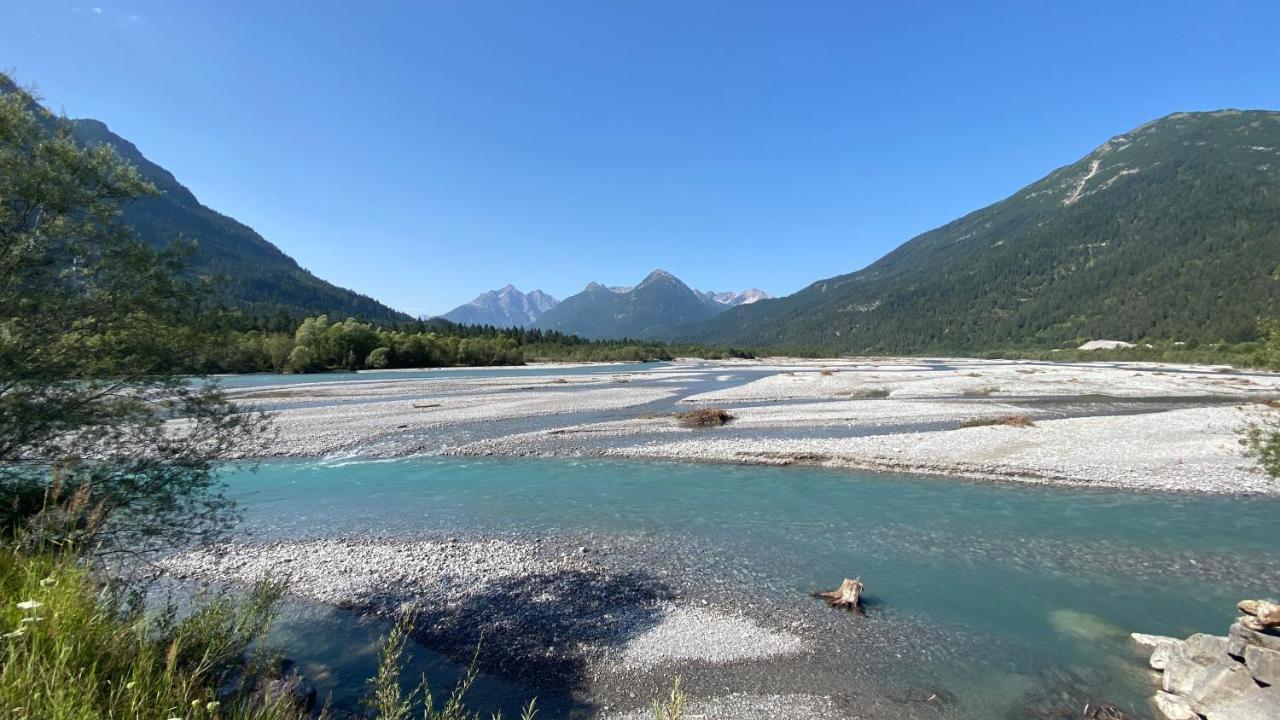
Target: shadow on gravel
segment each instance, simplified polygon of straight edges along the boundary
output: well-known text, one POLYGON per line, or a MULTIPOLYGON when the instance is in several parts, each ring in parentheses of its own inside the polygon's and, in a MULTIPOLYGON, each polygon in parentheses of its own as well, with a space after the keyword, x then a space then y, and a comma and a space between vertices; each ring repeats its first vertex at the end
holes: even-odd
POLYGON ((643 571, 615 572, 569 570, 534 574, 495 583, 453 607, 419 607, 415 639, 464 663, 479 649, 479 670, 519 681, 539 693, 566 697, 587 687, 589 658, 621 649, 627 642, 661 621, 661 604, 674 596, 667 583, 643 571))

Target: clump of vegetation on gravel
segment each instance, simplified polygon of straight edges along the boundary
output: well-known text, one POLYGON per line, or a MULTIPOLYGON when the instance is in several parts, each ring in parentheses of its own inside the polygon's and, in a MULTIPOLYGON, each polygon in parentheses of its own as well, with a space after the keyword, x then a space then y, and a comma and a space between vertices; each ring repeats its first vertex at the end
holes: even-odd
POLYGON ((722 408, 699 408, 691 411, 677 412, 674 416, 680 424, 686 427, 712 427, 723 426, 735 417, 722 408))
POLYGON ((1028 415, 1008 415, 1004 416, 987 418, 979 418, 963 421, 957 427, 962 428, 983 427, 990 426, 1005 426, 1021 428, 1036 427, 1034 422, 1028 415))

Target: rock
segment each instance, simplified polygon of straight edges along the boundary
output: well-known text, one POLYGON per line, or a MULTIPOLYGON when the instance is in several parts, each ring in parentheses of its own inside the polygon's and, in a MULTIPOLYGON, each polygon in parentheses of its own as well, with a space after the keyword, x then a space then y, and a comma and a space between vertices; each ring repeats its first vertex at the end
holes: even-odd
POLYGON ((1280 626, 1280 604, 1267 600, 1245 600, 1238 603, 1238 608, 1247 615, 1254 617, 1254 623, 1245 623, 1246 627, 1258 630, 1280 626))
POLYGON ((1132 642, 1141 647, 1153 650, 1163 645, 1170 644, 1183 644, 1182 640, 1173 637, 1136 633, 1130 633, 1130 638, 1132 642))
POLYGON ((1207 720, 1280 720, 1280 685, 1264 688, 1257 688, 1246 693, 1234 701, 1206 713, 1207 720))
POLYGON ((1180 640, 1177 644, 1169 643, 1158 645, 1152 653, 1149 660, 1150 667, 1156 670, 1164 670, 1173 654, 1184 648, 1180 640))
POLYGON ((1225 657, 1227 653, 1228 641, 1226 637, 1217 636, 1201 633, 1197 633, 1187 638, 1185 646, 1189 656, 1214 660, 1225 657))
POLYGON ((1190 654, 1186 647, 1179 647, 1168 656, 1162 679, 1162 689, 1168 693, 1185 696, 1191 693, 1195 677, 1206 667, 1212 664, 1211 660, 1198 658, 1190 654))
POLYGON ((1190 705, 1184 698, 1165 692, 1157 692, 1153 698, 1152 702, 1160 716, 1169 720, 1198 720, 1199 716, 1192 709, 1190 705))
POLYGON ((1235 702, 1246 694, 1258 688, 1247 668, 1233 660, 1224 657, 1205 667, 1191 679, 1191 689, 1185 696, 1194 711, 1202 715, 1235 702))
POLYGON ((318 692, 300 673, 296 664, 292 660, 285 659, 280 663, 278 677, 263 681, 257 686, 257 692, 261 698, 269 703, 281 698, 290 698, 295 706, 309 714, 315 707, 318 692))
POLYGON ((1228 635, 1227 653, 1239 658, 1244 658, 1245 649, 1249 646, 1257 646, 1274 650, 1280 650, 1280 635, 1261 632, 1248 628, 1239 621, 1231 626, 1228 635))
POLYGON ((1062 635, 1085 641, 1094 642, 1107 640, 1123 636, 1125 631, 1099 616, 1071 609, 1055 609, 1049 613, 1049 622, 1055 631, 1062 635))
POLYGON ((1256 646, 1248 646, 1245 650, 1244 656, 1245 664, 1256 681, 1267 685, 1280 685, 1280 650, 1269 649, 1256 646))

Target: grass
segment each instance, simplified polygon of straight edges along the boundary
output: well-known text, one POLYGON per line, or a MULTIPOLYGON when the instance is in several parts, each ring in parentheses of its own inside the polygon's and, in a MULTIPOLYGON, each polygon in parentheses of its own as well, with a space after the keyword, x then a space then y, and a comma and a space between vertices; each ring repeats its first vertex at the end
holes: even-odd
POLYGON ((0 702, 12 718, 182 718, 186 720, 299 720, 304 716, 288 696, 265 697, 254 691, 258 680, 268 678, 266 669, 275 665, 265 652, 245 655, 252 642, 263 636, 273 619, 278 590, 264 584, 237 602, 220 596, 202 604, 180 618, 173 606, 145 613, 136 598, 125 599, 98 583, 82 563, 69 556, 34 555, 7 548, 0 556, 0 629, 4 629, 0 641, 0 702), (224 680, 237 674, 245 679, 238 692, 220 696, 217 690, 224 680))
MULTIPOLYGON (((467 708, 465 698, 477 676, 477 662, 475 657, 448 697, 438 705, 425 676, 418 688, 406 693, 399 680, 402 671, 404 649, 414 623, 414 615, 406 613, 401 615, 380 645, 379 664, 375 677, 370 680, 372 691, 366 704, 377 720, 408 720, 415 717, 424 720, 482 720, 482 714, 467 708)), ((531 700, 522 711, 521 720, 534 720, 537 714, 536 700, 531 700)), ((501 714, 495 713, 489 716, 493 720, 500 720, 501 714)))
POLYGON ((957 426, 960 428, 987 427, 985 426, 1005 426, 1021 428, 1036 427, 1034 422, 1028 415, 1008 415, 999 417, 987 418, 980 418, 963 421, 957 426))
POLYGON ((681 679, 677 676, 668 697, 660 701, 653 701, 652 710, 654 720, 685 720, 686 714, 687 695, 683 691, 681 687, 681 679))
POLYGON ((699 408, 689 411, 676 413, 674 416, 680 424, 686 427, 711 427, 722 426, 735 417, 722 408, 699 408))

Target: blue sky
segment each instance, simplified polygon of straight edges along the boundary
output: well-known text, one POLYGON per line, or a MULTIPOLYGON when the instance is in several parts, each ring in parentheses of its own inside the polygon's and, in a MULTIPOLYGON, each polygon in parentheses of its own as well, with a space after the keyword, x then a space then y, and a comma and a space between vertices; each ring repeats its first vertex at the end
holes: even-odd
POLYGON ((779 295, 865 265, 914 235, 1002 198, 1119 133, 1169 112, 1227 107, 1280 109, 1280 3, 1266 2, 724 2, 423 0, 419 2, 250 2, 5 0, 0 63, 70 116, 99 118, 177 176, 205 203, 248 224, 320 276, 413 313, 439 313, 506 282, 563 297, 592 282, 631 284, 661 266, 703 290, 758 287, 779 295))

